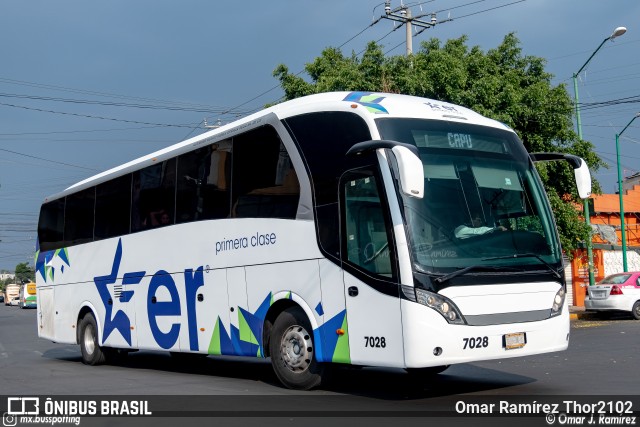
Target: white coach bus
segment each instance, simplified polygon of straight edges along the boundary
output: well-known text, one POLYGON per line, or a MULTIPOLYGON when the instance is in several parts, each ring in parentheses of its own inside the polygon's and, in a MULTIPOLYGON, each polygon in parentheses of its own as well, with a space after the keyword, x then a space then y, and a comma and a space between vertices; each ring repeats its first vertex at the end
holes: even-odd
POLYGON ((305 390, 317 386, 332 363, 403 368, 416 375, 436 373, 455 363, 530 355, 567 349, 569 338, 569 322, 561 249, 550 207, 533 161, 567 159, 574 167, 579 192, 585 198, 592 186, 585 161, 575 156, 549 153, 528 154, 513 130, 463 107, 428 99, 383 93, 346 92, 319 94, 286 102, 82 181, 45 200, 39 216, 37 258, 38 336, 61 343, 79 344, 85 364, 101 364, 117 354, 140 349, 219 355, 270 357, 277 376, 286 387, 305 390))

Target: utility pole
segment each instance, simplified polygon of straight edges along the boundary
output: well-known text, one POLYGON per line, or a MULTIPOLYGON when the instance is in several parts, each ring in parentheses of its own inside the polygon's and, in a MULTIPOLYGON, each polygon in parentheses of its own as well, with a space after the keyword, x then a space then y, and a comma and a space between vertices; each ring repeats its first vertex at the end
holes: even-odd
POLYGON ((408 56, 412 55, 413 50, 412 49, 412 40, 413 36, 412 31, 412 15, 411 10, 407 8, 402 10, 405 11, 406 27, 406 55, 408 56))
POLYGON ((214 125, 209 125, 206 118, 205 117, 203 121, 204 123, 204 127, 207 129, 215 129, 221 127, 222 125, 220 118, 218 118, 216 124, 214 125))
POLYGON ((453 19, 448 19, 438 22, 435 13, 424 13, 413 16, 410 8, 402 3, 398 8, 391 9, 391 0, 385 0, 385 14, 373 22, 375 24, 383 19, 388 19, 406 26, 406 53, 409 57, 413 52, 412 48, 413 28, 414 26, 422 29, 417 34, 440 23, 450 21, 453 19), (428 21, 421 19, 428 16, 431 19, 428 21))

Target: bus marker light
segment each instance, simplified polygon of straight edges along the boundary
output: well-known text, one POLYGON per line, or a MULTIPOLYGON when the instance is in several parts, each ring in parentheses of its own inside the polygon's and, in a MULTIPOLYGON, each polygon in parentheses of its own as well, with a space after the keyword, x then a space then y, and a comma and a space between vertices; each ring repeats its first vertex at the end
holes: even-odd
POLYGON ((205 331, 205 328, 200 328, 200 331, 203 332, 205 331))
POLYGON ((345 331, 342 329, 337 329, 336 332, 336 334, 341 336, 344 335, 345 331))
POLYGON ((358 107, 358 104, 351 104, 351 108, 355 109, 356 108, 358 107))

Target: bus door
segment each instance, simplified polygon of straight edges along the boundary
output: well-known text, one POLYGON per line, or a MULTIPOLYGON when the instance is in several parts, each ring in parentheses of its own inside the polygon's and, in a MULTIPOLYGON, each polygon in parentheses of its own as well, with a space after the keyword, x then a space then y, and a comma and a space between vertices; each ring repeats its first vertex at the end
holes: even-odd
POLYGON ((347 173, 341 178, 342 250, 342 258, 344 269, 344 282, 351 363, 356 364, 397 365, 398 361, 403 360, 403 350, 402 327, 396 263, 393 256, 392 233, 385 206, 380 196, 382 187, 376 174, 370 169, 358 169, 347 173))

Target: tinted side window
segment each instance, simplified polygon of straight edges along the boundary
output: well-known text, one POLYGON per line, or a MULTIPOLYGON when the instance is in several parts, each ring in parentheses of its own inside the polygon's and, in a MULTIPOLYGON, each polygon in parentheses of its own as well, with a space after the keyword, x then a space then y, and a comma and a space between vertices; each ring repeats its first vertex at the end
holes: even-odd
POLYGON ((131 192, 131 173, 110 181, 100 184, 96 188, 96 200, 94 237, 96 240, 119 236, 119 235, 129 234, 130 222, 131 192))
POLYGON ((64 246, 69 246, 89 242, 93 240, 94 217, 95 193, 95 186, 76 193, 68 195, 66 199, 64 231, 64 246))
POLYGON ((57 249, 63 247, 64 213, 65 200, 62 198, 43 204, 41 208, 38 227, 38 238, 41 251, 47 251, 57 249))
POLYGON ((351 146, 359 142, 370 140, 371 136, 366 122, 360 117, 353 113, 341 112, 322 112, 302 115, 286 119, 285 123, 289 128, 294 139, 299 146, 302 155, 310 174, 313 187, 317 228, 320 246, 329 256, 339 257, 339 242, 338 181, 340 176, 347 170, 375 162, 375 156, 371 154, 348 158, 345 154, 351 146))
POLYGON ((132 173, 132 183, 131 231, 134 232, 174 224, 176 171, 176 159, 174 158, 132 173))
POLYGON ((233 143, 233 162, 232 217, 251 217, 295 219, 299 200, 299 183, 288 154, 277 133, 272 127, 265 126, 234 138, 233 143))
POLYGON ((181 223, 200 220, 225 218, 229 216, 230 206, 231 146, 231 141, 224 141, 178 156, 176 219, 176 223, 181 223))

